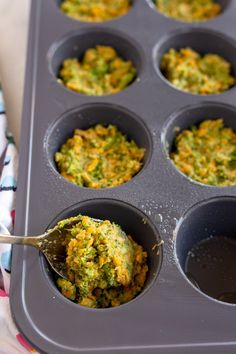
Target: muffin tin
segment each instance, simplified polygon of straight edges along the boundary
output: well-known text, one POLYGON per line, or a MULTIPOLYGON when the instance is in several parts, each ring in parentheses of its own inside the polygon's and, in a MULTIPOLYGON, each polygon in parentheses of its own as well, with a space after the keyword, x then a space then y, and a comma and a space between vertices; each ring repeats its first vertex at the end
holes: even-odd
MULTIPOLYGON (((162 54, 171 47, 191 46, 203 53, 212 51, 222 55, 231 62, 236 76, 236 36, 234 29, 236 6, 235 1, 222 1, 223 13, 215 19, 202 23, 193 24, 176 21, 161 15, 148 0, 135 0, 129 13, 112 21, 96 24, 77 21, 65 16, 58 8, 60 1, 52 0, 41 0, 32 2, 23 114, 19 176, 17 196, 15 234, 35 235, 43 232, 62 218, 81 213, 100 218, 108 218, 118 224, 149 252, 149 274, 144 291, 133 300, 119 307, 106 309, 89 309, 73 303, 61 295, 54 282, 54 276, 44 258, 37 250, 28 247, 14 246, 12 262, 12 276, 10 294, 11 309, 16 325, 31 344, 41 353, 57 354, 82 353, 150 353, 197 354, 236 353, 235 329, 236 305, 217 300, 206 294, 191 282, 185 274, 185 263, 189 251, 196 242, 211 236, 229 235, 235 238, 236 226, 234 212, 236 208, 236 187, 211 187, 192 181, 178 171, 168 157, 177 130, 189 127, 205 119, 223 117, 226 124, 236 130, 235 87, 220 95, 202 96, 189 94, 176 89, 168 83, 159 70, 159 64, 162 54), (86 128, 97 123, 113 123, 146 150, 143 168, 131 181, 117 187, 104 189, 81 188, 68 182, 57 172, 52 156, 76 127, 86 128), (85 96, 66 89, 57 80, 57 72, 63 59, 69 56, 81 56, 85 49, 97 44, 111 45, 125 58, 133 60, 139 74, 134 83, 118 94, 98 97, 85 96), (157 249, 153 246, 162 240, 165 244, 157 249)), ((212 279, 210 289, 219 279, 212 279)))

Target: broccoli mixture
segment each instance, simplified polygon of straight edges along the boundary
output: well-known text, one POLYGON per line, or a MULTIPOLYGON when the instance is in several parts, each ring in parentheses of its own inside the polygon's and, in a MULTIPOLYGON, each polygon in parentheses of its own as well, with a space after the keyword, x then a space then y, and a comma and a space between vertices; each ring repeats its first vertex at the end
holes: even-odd
POLYGON ((140 171, 145 151, 143 148, 139 148, 134 141, 128 141, 126 136, 119 131, 117 127, 113 125, 105 126, 99 124, 86 130, 82 130, 76 129, 72 138, 68 139, 65 144, 61 147, 60 151, 55 154, 55 160, 59 171, 62 176, 71 182, 81 186, 93 188, 101 188, 117 186, 128 181, 136 174, 140 171))
POLYGON ((67 88, 82 94, 96 96, 112 94, 116 93, 124 89, 133 82, 136 76, 136 70, 131 61, 127 61, 121 58, 113 47, 97 45, 95 48, 91 48, 86 51, 81 61, 75 58, 71 58, 64 60, 61 68, 59 72, 59 81, 67 87, 67 88))
POLYGON ((216 186, 228 186, 236 184, 236 135, 231 128, 224 127, 223 119, 203 121, 198 127, 194 126, 190 130, 185 130, 178 135, 175 142, 176 150, 169 155, 178 169, 189 177, 201 183, 216 186))
POLYGON ((60 7, 63 12, 69 16, 75 19, 83 21, 100 22, 111 20, 118 17, 126 14, 129 10, 131 5, 129 0, 69 0, 63 0, 60 7))
MULTIPOLYGON (((83 306, 95 308, 104 308, 118 306, 131 300, 140 293, 144 286, 148 269, 147 262, 147 254, 142 247, 135 242, 131 236, 127 236, 120 226, 107 220, 99 221, 89 217, 80 215, 77 219, 78 223, 73 226, 72 229, 68 229, 66 237, 66 249, 67 253, 66 264, 68 279, 58 278, 57 284, 62 294, 69 299, 83 306)), ((69 219, 58 222, 58 226, 63 226, 69 219)))
POLYGON ((178 51, 174 49, 170 49, 163 57, 161 63, 161 70, 166 78, 176 87, 184 91, 196 94, 200 94, 204 95, 209 94, 218 94, 223 92, 235 85, 235 78, 231 74, 231 64, 222 57, 216 54, 209 54, 201 55, 192 49, 190 48, 183 48, 178 51))
POLYGON ((189 22, 194 22, 205 21, 213 18, 220 14, 221 10, 221 6, 214 0, 154 0, 155 3, 159 11, 165 15, 173 18, 179 20, 189 22))

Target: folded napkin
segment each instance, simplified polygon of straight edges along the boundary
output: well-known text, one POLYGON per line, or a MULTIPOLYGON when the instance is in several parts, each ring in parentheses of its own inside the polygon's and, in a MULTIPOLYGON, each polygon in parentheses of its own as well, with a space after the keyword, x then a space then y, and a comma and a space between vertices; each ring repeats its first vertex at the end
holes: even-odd
MULTIPOLYGON (((14 141, 12 136, 7 129, 7 121, 4 106, 2 92, 0 86, 0 233, 5 234, 12 233, 14 224, 14 213, 16 182, 18 163, 18 156, 14 141)), ((37 353, 27 342, 21 334, 17 330, 11 316, 9 304, 10 269, 11 251, 10 245, 4 244, 0 244, 0 266, 1 270, 0 279, 0 354, 14 354, 37 353)))

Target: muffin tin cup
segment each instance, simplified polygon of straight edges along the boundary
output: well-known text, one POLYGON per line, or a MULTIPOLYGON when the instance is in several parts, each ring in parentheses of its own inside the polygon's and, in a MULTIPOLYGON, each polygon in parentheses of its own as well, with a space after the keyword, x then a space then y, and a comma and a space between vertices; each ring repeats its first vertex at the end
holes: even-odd
MULTIPOLYGON (((115 17, 112 19, 107 20, 103 21, 94 22, 92 21, 88 21, 77 19, 74 18, 68 15, 63 13, 63 12, 60 8, 61 3, 64 1, 60 0, 54 0, 56 5, 63 16, 67 16, 70 20, 78 21, 86 23, 93 23, 97 24, 102 23, 109 23, 110 21, 114 21, 118 20, 124 16, 125 16, 131 11, 133 6, 135 5, 133 0, 130 0, 131 7, 127 13, 123 15, 115 17)), ((223 1, 225 0, 221 0, 223 1)))
MULTIPOLYGON (((162 78, 165 82, 173 88, 184 93, 194 95, 193 93, 184 91, 173 85, 164 75, 161 71, 160 66, 163 55, 168 52, 172 48, 177 50, 188 47, 203 55, 208 53, 220 55, 230 63, 232 68, 231 73, 236 78, 236 65, 235 61, 236 49, 236 42, 230 38, 221 33, 207 29, 195 28, 188 28, 179 30, 169 33, 160 40, 156 45, 153 50, 153 58, 154 66, 158 76, 162 78)), ((218 94, 199 95, 200 97, 204 96, 211 97, 215 95, 221 95, 230 90, 235 90, 235 86, 226 91, 218 94)))
MULTIPOLYGON (((126 234, 131 236, 136 243, 142 246, 144 251, 146 251, 148 255, 147 260, 148 268, 147 279, 140 295, 144 295, 153 283, 159 273, 162 261, 162 249, 160 236, 157 230, 146 216, 142 212, 128 204, 119 201, 106 199, 95 199, 86 201, 73 206, 62 212, 51 222, 48 228, 54 227, 58 221, 74 216, 80 215, 86 215, 93 218, 101 220, 109 220, 114 223, 121 226, 122 230, 124 230, 126 234)), ((51 280, 55 286, 54 272, 50 268, 42 255, 42 265, 46 270, 46 274, 51 280)), ((129 301, 125 304, 128 305, 129 301)))
MULTIPOLYGON (((96 45, 111 46, 115 49, 120 57, 125 60, 130 60, 133 64, 137 71, 137 75, 133 83, 130 84, 126 89, 136 81, 142 73, 143 60, 143 56, 142 50, 137 43, 126 35, 124 36, 121 32, 110 29, 95 27, 82 30, 69 33, 61 39, 54 43, 49 50, 48 55, 49 70, 54 77, 56 81, 58 81, 59 71, 64 60, 70 58, 76 58, 80 61, 87 49, 96 47, 96 45)), ((62 83, 60 83, 65 89, 74 92, 65 87, 62 83)), ((75 92, 76 96, 80 93, 75 92)))
POLYGON ((235 291, 235 282, 236 278, 235 265, 236 241, 235 235, 236 221, 234 212, 236 204, 236 198, 224 197, 219 198, 214 198, 201 203, 191 208, 183 218, 177 228, 176 233, 176 245, 175 250, 179 265, 184 274, 196 289, 218 301, 222 301, 226 303, 236 304, 235 291))
POLYGON ((56 120, 48 130, 45 146, 46 146, 46 153, 51 164, 55 171, 56 169, 57 171, 54 159, 55 154, 67 140, 72 137, 75 129, 80 129, 84 130, 94 126, 97 124, 102 124, 106 126, 111 125, 115 125, 124 134, 125 134, 128 140, 134 140, 139 147, 145 149, 145 153, 142 167, 138 174, 147 166, 152 154, 152 138, 150 132, 140 118, 133 113, 122 107, 115 105, 111 105, 103 103, 85 105, 64 113, 60 118, 56 120))
POLYGON ((220 14, 215 17, 208 20, 200 21, 184 21, 179 19, 175 19, 166 15, 163 13, 161 13, 155 5, 155 0, 146 0, 150 7, 155 11, 162 16, 163 16, 172 21, 183 22, 181 23, 188 24, 197 24, 198 26, 202 24, 203 23, 207 23, 216 19, 220 16, 224 15, 225 11, 229 9, 231 4, 232 0, 221 0, 215 1, 220 4, 222 10, 220 14))
MULTIPOLYGON (((195 354, 236 353, 235 329, 235 305, 225 302, 234 291, 223 288, 226 293, 213 295, 205 289, 200 289, 185 274, 186 256, 201 238, 198 234, 198 226, 210 228, 216 222, 218 232, 227 230, 228 213, 232 220, 228 222, 234 229, 233 212, 236 195, 236 187, 215 188, 193 182, 177 171, 168 157, 168 150, 173 142, 176 125, 184 129, 205 119, 221 116, 229 127, 235 128, 235 87, 219 95, 204 96, 187 94, 173 88, 162 75, 157 67, 162 54, 172 46, 194 46, 202 52, 214 51, 231 61, 235 72, 235 39, 234 26, 236 10, 236 2, 231 1, 223 13, 214 20, 196 24, 188 24, 172 20, 153 11, 148 2, 136 0, 128 14, 113 21, 96 24, 73 20, 61 13, 55 1, 43 0, 32 2, 27 68, 25 86, 16 211, 15 234, 37 235, 42 233, 59 219, 81 212, 116 221, 147 250, 149 258, 149 273, 143 292, 130 302, 114 308, 104 309, 90 309, 74 303, 63 296, 56 287, 53 274, 39 251, 33 248, 13 246, 10 304, 13 317, 18 329, 40 353, 55 354, 86 353, 195 354), (77 127, 85 129, 97 123, 115 124, 130 138, 146 149, 146 153, 142 170, 128 182, 114 188, 97 189, 80 187, 67 181, 57 171, 53 159, 54 153, 77 127), (82 95, 67 89, 57 82, 57 74, 62 60, 71 55, 81 56, 88 47, 95 44, 113 45, 122 56, 133 61, 138 71, 138 77, 128 88, 117 94, 98 97, 82 95), (157 248, 160 241, 165 243, 157 248)), ((203 239, 210 235, 205 233, 203 239)))
POLYGON ((225 127, 230 128, 236 133, 236 110, 234 106, 229 105, 222 103, 215 103, 210 101, 208 102, 201 102, 201 103, 185 107, 181 110, 172 114, 167 121, 163 128, 161 137, 162 141, 162 145, 163 151, 177 172, 186 178, 194 184, 212 188, 229 188, 227 187, 213 186, 206 184, 204 184, 190 178, 179 170, 171 160, 169 155, 172 151, 174 146, 174 142, 178 134, 185 130, 189 129, 193 126, 197 126, 201 123, 206 120, 213 120, 217 119, 222 118, 225 127))

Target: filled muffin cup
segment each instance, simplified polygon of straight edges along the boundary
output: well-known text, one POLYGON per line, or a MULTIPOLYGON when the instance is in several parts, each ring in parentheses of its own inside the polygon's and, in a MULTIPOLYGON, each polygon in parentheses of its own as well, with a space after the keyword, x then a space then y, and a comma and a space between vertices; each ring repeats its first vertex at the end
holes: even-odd
POLYGON ((57 156, 65 168, 62 174, 68 181, 81 187, 98 188, 106 188, 119 186, 130 181, 144 171, 150 159, 152 152, 152 139, 149 131, 140 117, 128 110, 116 105, 102 103, 96 104, 84 105, 64 113, 60 118, 56 120, 48 130, 46 148, 46 153, 53 169, 57 174, 63 170, 58 170, 59 165, 56 158, 57 156), (80 150, 79 154, 75 151, 80 150), (113 137, 109 135, 113 133, 113 137), (59 152, 63 150, 63 154, 59 152), (119 175, 121 179, 117 179, 119 175))
POLYGON ((236 111, 234 107, 226 104, 207 102, 187 107, 179 111, 172 114, 163 130, 162 139, 163 147, 164 151, 172 165, 181 175, 188 178, 191 182, 199 184, 206 187, 227 187, 235 185, 234 178, 227 179, 227 173, 223 179, 223 168, 230 170, 231 178, 233 173, 236 179, 236 172, 234 165, 234 140, 236 137, 236 111), (179 151, 177 145, 182 144, 179 151), (186 154, 183 157, 183 148, 186 154), (174 163, 178 160, 179 159, 181 163, 174 163), (222 159, 217 160, 218 156, 222 159), (212 169, 210 168, 212 163, 212 169))
MULTIPOLYGON (((142 259, 145 261, 145 274, 143 274, 141 264, 136 266, 136 272, 131 273, 132 278, 135 283, 135 291, 131 297, 129 285, 125 286, 114 283, 113 287, 100 282, 98 287, 93 290, 93 304, 90 298, 83 301, 85 297, 77 288, 77 294, 75 298, 70 298, 71 292, 68 284, 59 283, 63 281, 60 277, 58 282, 58 277, 49 266, 45 258, 41 255, 41 263, 48 281, 57 289, 56 294, 61 291, 68 300, 80 306, 96 308, 109 308, 118 306, 134 300, 144 294, 154 283, 161 267, 163 247, 158 231, 147 217, 139 210, 127 203, 111 199, 94 199, 79 203, 61 212, 51 223, 48 228, 54 227, 59 221, 80 215, 85 228, 77 236, 76 242, 82 242, 84 247, 83 251, 88 255, 89 250, 97 253, 95 258, 90 257, 90 263, 85 264, 84 268, 80 265, 77 269, 77 278, 82 270, 88 274, 88 270, 92 263, 97 266, 104 272, 110 266, 114 263, 114 273, 119 275, 121 280, 123 279, 118 269, 123 264, 117 261, 123 261, 124 265, 128 258, 117 249, 115 259, 110 259, 100 254, 102 245, 98 246, 95 241, 93 245, 90 244, 86 253, 85 237, 86 223, 89 219, 98 225, 105 222, 105 226, 113 224, 124 235, 131 236, 133 241, 138 249, 137 257, 138 263, 141 254, 146 256, 142 259), (63 285, 66 285, 67 291, 62 292, 63 285), (96 250, 96 246, 101 248, 96 250), (142 283, 142 287, 137 285, 142 283), (106 295, 110 300, 107 301, 106 295), (144 276, 145 279, 140 280, 144 276), (97 304, 95 300, 99 300, 97 304), (100 293, 105 291, 105 294, 100 293)), ((87 230, 92 232, 91 225, 87 230)), ((103 243, 104 250, 106 244, 103 243)), ((99 236, 101 238, 101 229, 99 236)), ((71 283, 74 284, 74 279, 71 283)))
POLYGON ((67 15, 70 19, 78 20, 84 22, 95 22, 95 23, 111 21, 119 18, 125 15, 130 11, 133 4, 132 0, 119 0, 114 2, 113 0, 108 1, 100 0, 99 1, 89 0, 82 2, 78 2, 76 3, 72 0, 56 0, 57 5, 63 14, 67 15))
POLYGON ((236 81, 236 66, 234 58, 236 53, 236 47, 235 42, 226 36, 211 30, 193 29, 183 29, 171 33, 161 39, 154 48, 153 55, 154 66, 159 77, 165 82, 173 88, 184 93, 205 96, 227 93, 228 90, 234 89, 236 81))
POLYGON ((212 20, 223 14, 228 7, 229 7, 232 0, 217 0, 203 1, 201 2, 194 0, 191 2, 185 0, 181 1, 171 1, 167 2, 163 0, 147 0, 150 6, 159 13, 164 16, 172 20, 188 23, 200 23, 212 20))
POLYGON ((137 43, 126 35, 115 30, 110 29, 88 28, 69 34, 52 45, 48 54, 49 70, 60 85, 71 92, 89 96, 101 96, 115 94, 129 87, 136 81, 142 72, 143 56, 142 51, 137 43))

